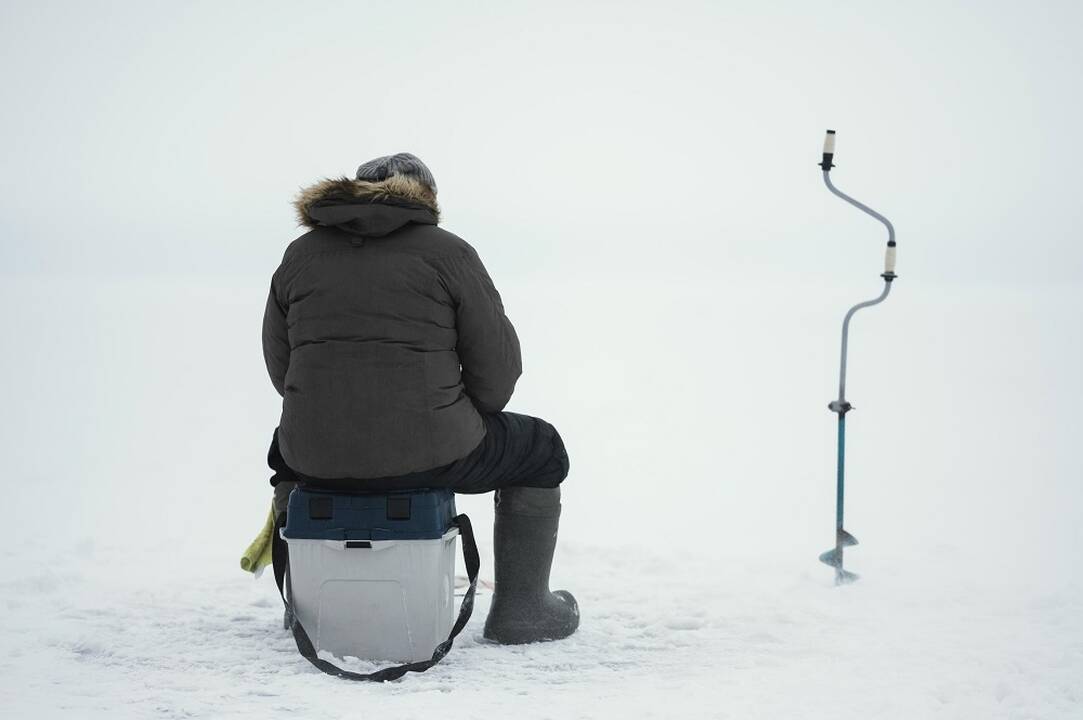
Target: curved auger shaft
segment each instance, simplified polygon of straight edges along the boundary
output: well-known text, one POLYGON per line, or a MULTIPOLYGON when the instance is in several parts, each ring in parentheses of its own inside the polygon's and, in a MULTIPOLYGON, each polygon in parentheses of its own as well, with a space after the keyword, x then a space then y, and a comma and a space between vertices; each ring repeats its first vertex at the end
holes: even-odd
POLYGON ((884 224, 888 232, 888 237, 883 271, 884 287, 879 296, 852 306, 845 315, 842 327, 838 399, 827 405, 838 417, 837 454, 837 475, 835 547, 819 556, 821 561, 835 568, 835 583, 840 584, 852 582, 859 578, 856 574, 845 570, 843 566, 843 548, 857 544, 857 539, 843 528, 844 511, 845 415, 854 408, 846 399, 846 378, 848 339, 850 322, 856 311, 882 303, 889 294, 895 278, 896 252, 895 230, 890 221, 881 214, 837 189, 830 178, 835 145, 835 131, 828 130, 825 139, 821 167, 825 184, 833 194, 884 224))

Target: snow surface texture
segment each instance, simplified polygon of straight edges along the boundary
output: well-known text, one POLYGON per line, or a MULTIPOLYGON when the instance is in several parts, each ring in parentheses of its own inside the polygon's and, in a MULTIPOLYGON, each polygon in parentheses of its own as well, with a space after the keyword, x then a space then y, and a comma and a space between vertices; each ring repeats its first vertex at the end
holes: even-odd
POLYGON ((48 566, 24 570, 5 582, 3 689, 7 717, 357 717, 358 712, 396 718, 446 713, 449 707, 468 708, 471 716, 600 717, 702 717, 942 717, 1079 717, 1083 614, 1079 589, 1033 590, 968 578, 957 551, 931 555, 929 566, 917 559, 891 558, 861 564, 870 577, 841 592, 826 584, 826 571, 809 562, 762 562, 654 548, 601 548, 573 542, 558 556, 560 580, 578 591, 584 606, 583 630, 565 642, 510 648, 484 643, 480 634, 487 603, 484 599, 454 651, 434 670, 381 686, 357 685, 322 675, 297 655, 292 639, 280 626, 281 608, 270 577, 251 583, 226 564, 181 568, 167 581, 150 586, 143 581, 148 554, 127 548, 86 546, 52 555, 27 542, 5 551, 5 567, 12 555, 31 555, 48 566), (112 582, 102 582, 97 567, 108 567, 112 582))

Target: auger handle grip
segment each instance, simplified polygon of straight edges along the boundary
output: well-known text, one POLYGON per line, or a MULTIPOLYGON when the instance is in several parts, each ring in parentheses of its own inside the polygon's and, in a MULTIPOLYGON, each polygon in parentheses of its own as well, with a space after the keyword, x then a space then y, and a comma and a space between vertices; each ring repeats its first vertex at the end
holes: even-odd
POLYGON ((835 131, 830 129, 826 131, 823 147, 822 161, 819 166, 826 172, 830 170, 833 166, 833 157, 835 150, 835 131))

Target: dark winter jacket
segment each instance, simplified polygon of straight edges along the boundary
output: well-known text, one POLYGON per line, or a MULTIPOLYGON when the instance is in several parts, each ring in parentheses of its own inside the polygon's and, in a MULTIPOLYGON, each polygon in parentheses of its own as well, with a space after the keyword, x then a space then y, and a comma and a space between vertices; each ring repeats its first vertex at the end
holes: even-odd
POLYGON ((498 412, 507 404, 521 371, 519 342, 498 293, 475 250, 462 239, 437 227, 438 211, 433 193, 424 185, 401 175, 381 181, 325 180, 303 191, 295 203, 301 223, 313 229, 290 244, 272 280, 263 327, 264 358, 274 386, 284 399, 279 433, 282 456, 293 470, 314 478, 376 478, 426 470, 453 462, 474 450, 486 432, 478 412, 498 412))

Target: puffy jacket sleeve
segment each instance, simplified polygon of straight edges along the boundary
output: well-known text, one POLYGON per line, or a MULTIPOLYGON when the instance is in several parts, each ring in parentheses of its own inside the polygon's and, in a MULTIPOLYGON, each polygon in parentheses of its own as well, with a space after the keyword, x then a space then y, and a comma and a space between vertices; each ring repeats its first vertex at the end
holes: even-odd
POLYGON ((284 395, 285 379, 290 357, 290 347, 288 337, 285 308, 281 303, 276 292, 276 281, 273 277, 266 305, 262 331, 262 341, 265 363, 273 385, 280 395, 284 395))
POLYGON ((468 246, 461 255, 443 259, 441 266, 443 279, 456 308, 457 352, 462 368, 462 378, 466 393, 480 411, 490 413, 501 411, 509 401, 522 370, 520 345, 514 327, 506 316, 500 295, 476 252, 468 246))

